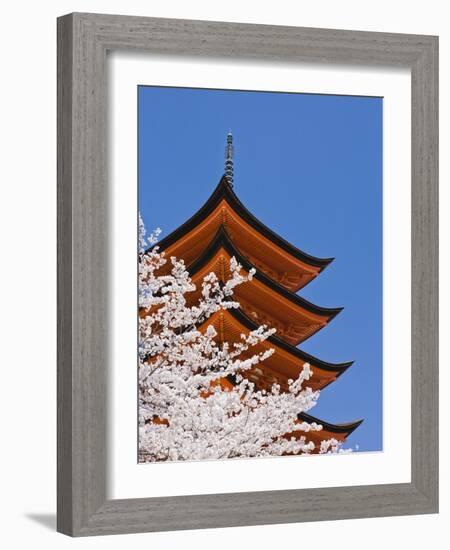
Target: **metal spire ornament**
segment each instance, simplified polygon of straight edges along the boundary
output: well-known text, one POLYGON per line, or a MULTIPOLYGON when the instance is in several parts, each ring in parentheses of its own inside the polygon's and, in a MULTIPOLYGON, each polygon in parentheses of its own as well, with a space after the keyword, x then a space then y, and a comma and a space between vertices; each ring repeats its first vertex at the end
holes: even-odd
POLYGON ((227 135, 227 142, 225 150, 225 175, 231 187, 233 187, 233 154, 234 150, 233 145, 233 136, 230 130, 227 135))

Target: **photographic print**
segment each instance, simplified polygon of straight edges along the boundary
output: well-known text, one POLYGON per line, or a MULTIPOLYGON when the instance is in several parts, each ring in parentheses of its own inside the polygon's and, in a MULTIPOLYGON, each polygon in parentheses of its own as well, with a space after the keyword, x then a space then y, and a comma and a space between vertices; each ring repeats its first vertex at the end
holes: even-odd
POLYGON ((382 97, 164 87, 140 85, 138 89, 138 175, 139 197, 138 230, 138 397, 139 463, 344 453, 383 451, 382 386, 382 302, 383 246, 382 235, 382 97))

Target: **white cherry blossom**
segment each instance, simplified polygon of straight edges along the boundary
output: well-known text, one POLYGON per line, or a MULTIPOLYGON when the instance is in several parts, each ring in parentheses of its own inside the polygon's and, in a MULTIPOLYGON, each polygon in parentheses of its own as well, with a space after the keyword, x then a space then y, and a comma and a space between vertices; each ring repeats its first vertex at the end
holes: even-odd
MULTIPOLYGON (((140 218, 139 225, 139 452, 140 462, 258 457, 292 454, 308 454, 315 450, 314 444, 307 436, 312 431, 321 431, 322 425, 298 421, 297 415, 312 408, 320 395, 306 384, 314 374, 309 364, 305 364, 296 380, 288 380, 288 391, 281 391, 280 386, 275 384, 268 390, 260 390, 244 374, 274 353, 274 349, 252 354, 244 354, 276 331, 263 325, 246 335, 242 334, 240 342, 216 342, 216 328, 207 322, 216 312, 239 307, 239 303, 233 298, 234 288, 252 278, 254 271, 244 275, 235 257, 230 260, 230 278, 222 284, 214 273, 210 273, 202 280, 200 300, 189 306, 188 297, 196 288, 182 260, 166 257, 156 244, 160 229, 146 238, 144 224, 140 218), (170 270, 159 271, 170 261, 170 270)), ((334 439, 321 442, 319 453, 338 452, 341 444, 334 439)))

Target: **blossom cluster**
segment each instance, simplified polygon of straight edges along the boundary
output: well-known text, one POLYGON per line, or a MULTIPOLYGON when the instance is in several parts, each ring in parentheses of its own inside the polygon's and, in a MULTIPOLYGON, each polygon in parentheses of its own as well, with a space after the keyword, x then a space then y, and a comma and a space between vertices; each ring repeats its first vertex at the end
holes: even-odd
MULTIPOLYGON (((252 349, 276 331, 264 325, 246 334, 242 334, 239 342, 221 342, 210 319, 215 313, 232 308, 239 308, 239 303, 234 297, 234 288, 252 279, 255 271, 245 274, 234 257, 230 262, 230 275, 227 281, 220 281, 213 271, 202 280, 200 297, 193 305, 189 300, 189 295, 197 290, 183 261, 174 257, 168 258, 157 247, 158 229, 147 238, 143 222, 140 218, 139 235, 139 455, 142 462, 177 460, 217 459, 240 457, 256 457, 293 454, 308 454, 315 450, 315 445, 308 437, 309 432, 322 430, 322 426, 313 422, 300 422, 297 415, 314 407, 320 393, 311 389, 307 384, 313 374, 310 365, 306 363, 300 368, 297 379, 288 381, 288 388, 283 392, 277 383, 269 389, 259 389, 245 374, 274 353, 273 349, 253 353, 252 349)), ((319 453, 337 452, 341 444, 335 440, 321 441, 319 453)))

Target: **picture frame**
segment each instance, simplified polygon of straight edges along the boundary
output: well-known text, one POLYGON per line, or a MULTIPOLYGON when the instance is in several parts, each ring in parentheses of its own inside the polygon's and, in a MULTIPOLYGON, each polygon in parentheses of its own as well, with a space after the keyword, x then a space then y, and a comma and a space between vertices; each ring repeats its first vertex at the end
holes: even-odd
POLYGON ((200 21, 75 13, 58 18, 58 430, 57 531, 73 536, 208 528, 431 513, 438 512, 438 37, 429 36, 200 21), (109 500, 107 496, 107 407, 108 321, 108 212, 109 198, 106 143, 107 111, 107 86, 106 53, 113 50, 130 50, 155 54, 230 57, 281 61, 402 67, 411 69, 411 117, 412 269, 411 482, 393 484, 109 500))

